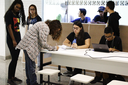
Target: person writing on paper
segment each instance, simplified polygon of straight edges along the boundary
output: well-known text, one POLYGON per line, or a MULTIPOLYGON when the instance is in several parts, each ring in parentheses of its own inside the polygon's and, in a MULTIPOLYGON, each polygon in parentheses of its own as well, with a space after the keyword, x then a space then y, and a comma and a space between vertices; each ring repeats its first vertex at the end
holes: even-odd
POLYGON ((16 47, 16 49, 23 49, 25 54, 25 58, 26 64, 25 62, 26 69, 25 67, 27 79, 26 82, 27 80, 27 85, 38 85, 37 80, 37 78, 35 72, 35 60, 43 47, 43 49, 53 50, 55 51, 59 49, 59 47, 57 46, 51 46, 47 44, 47 36, 50 35, 51 35, 53 40, 59 40, 60 37, 62 32, 62 26, 59 20, 54 20, 50 22, 49 21, 48 25, 44 22, 41 21, 36 23, 31 27, 30 28, 27 32, 23 38, 16 47))
MULTIPOLYGON (((29 6, 28 12, 29 16, 27 18, 26 33, 28 29, 29 30, 30 27, 36 23, 36 22, 41 21, 41 19, 37 12, 37 8, 36 5, 32 4, 29 6)), ((39 68, 40 66, 40 53, 37 58, 38 66, 39 68)))
MULTIPOLYGON (((106 27, 104 31, 104 34, 101 38, 101 39, 99 43, 102 44, 107 44, 109 48, 109 51, 122 51, 122 44, 121 40, 118 36, 114 36, 114 33, 111 27, 106 27)), ((103 85, 107 85, 107 82, 108 84, 111 80, 115 79, 119 80, 123 80, 124 82, 124 78, 122 76, 113 74, 106 73, 100 72, 95 72, 96 75, 93 81, 91 81, 92 84, 96 84, 94 83, 99 82, 103 77, 103 85)))
MULTIPOLYGON (((81 49, 89 48, 90 46, 90 42, 91 38, 89 34, 86 32, 84 32, 84 29, 82 23, 79 21, 75 21, 73 24, 73 32, 70 33, 64 41, 63 43, 64 45, 72 47, 72 48, 81 49)), ((63 74, 70 76, 80 73, 82 73, 82 69, 75 68, 73 72, 72 73, 72 68, 70 67, 66 67, 68 71, 63 74)))

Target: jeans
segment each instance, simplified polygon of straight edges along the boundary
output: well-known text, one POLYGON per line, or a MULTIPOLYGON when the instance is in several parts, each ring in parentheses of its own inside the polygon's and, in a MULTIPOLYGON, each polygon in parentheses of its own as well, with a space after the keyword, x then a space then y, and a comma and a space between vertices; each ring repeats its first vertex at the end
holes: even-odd
POLYGON ((37 64, 39 68, 40 66, 40 52, 39 55, 37 57, 37 64))
POLYGON ((35 62, 30 59, 28 55, 26 50, 24 50, 25 58, 25 62, 26 60, 25 65, 27 67, 25 67, 27 79, 27 81, 26 79, 27 85, 36 85, 37 83, 37 77, 35 73, 35 69, 36 67, 35 62))

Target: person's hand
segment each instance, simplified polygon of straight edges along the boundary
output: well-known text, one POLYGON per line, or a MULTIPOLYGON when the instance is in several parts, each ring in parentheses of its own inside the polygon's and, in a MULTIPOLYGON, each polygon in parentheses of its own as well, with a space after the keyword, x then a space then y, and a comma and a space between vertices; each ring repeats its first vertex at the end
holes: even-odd
POLYGON ((58 51, 59 47, 59 46, 56 46, 58 51))
POLYGON ((77 48, 78 47, 76 43, 74 43, 70 46, 73 48, 77 48))
POLYGON ((100 21, 97 21, 97 24, 100 24, 100 21))
POLYGON ((104 11, 105 12, 107 12, 106 8, 104 11))
POLYGON ((117 50, 114 48, 109 48, 110 53, 112 50, 112 52, 117 50))
POLYGON ((13 41, 13 47, 16 47, 17 45, 17 43, 14 39, 13 41))

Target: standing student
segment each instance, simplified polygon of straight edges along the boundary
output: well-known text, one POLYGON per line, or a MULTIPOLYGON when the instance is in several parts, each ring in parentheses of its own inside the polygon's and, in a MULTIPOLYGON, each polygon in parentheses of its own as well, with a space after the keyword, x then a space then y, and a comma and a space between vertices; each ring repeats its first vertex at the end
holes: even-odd
POLYGON ((8 78, 7 82, 11 85, 16 85, 14 81, 17 81, 22 82, 22 80, 21 80, 16 77, 15 78, 15 74, 17 63, 17 62, 19 55, 20 51, 19 49, 15 49, 15 48, 21 39, 20 30, 19 26, 20 22, 22 19, 22 24, 24 27, 25 21, 24 9, 23 4, 21 0, 15 0, 12 4, 8 10, 5 14, 4 19, 5 17, 6 28, 7 38, 6 36, 7 42, 7 44, 12 58, 8 68, 8 78), (21 20, 20 19, 21 17, 21 20))
MULTIPOLYGON (((67 46, 69 46, 76 49, 82 49, 89 48, 90 44, 90 39, 91 39, 90 35, 86 32, 84 32, 84 29, 82 23, 78 21, 76 21, 75 23, 74 21, 73 28, 73 32, 70 33, 64 41, 63 44, 67 46)), ((65 74, 70 76, 80 73, 82 73, 82 69, 75 68, 73 72, 71 67, 66 67, 68 71, 63 74, 65 74)))
POLYGON ((119 27, 119 19, 121 18, 119 14, 118 13, 114 11, 115 5, 116 4, 112 1, 108 1, 106 5, 106 7, 104 11, 104 16, 105 22, 108 24, 106 25, 112 27, 113 31, 115 36, 120 36, 119 27), (107 16, 107 12, 110 14, 108 18, 107 16))
POLYGON ((37 12, 37 7, 33 4, 32 3, 29 7, 28 11, 29 15, 27 18, 27 23, 28 27, 27 25, 27 31, 29 28, 29 26, 33 25, 37 22, 42 20, 41 19, 37 12))
MULTIPOLYGON (((122 43, 121 39, 117 36, 114 36, 114 33, 111 27, 106 27, 104 31, 104 34, 101 38, 100 42, 98 43, 103 44, 107 44, 109 48, 109 51, 122 51, 122 43)), ((107 83, 108 83, 112 80, 116 80, 114 79, 119 80, 123 80, 124 82, 124 78, 122 76, 113 74, 106 73, 100 72, 95 72, 96 75, 93 81, 91 81, 92 84, 96 84, 94 83, 99 82, 103 77, 103 85, 107 85, 107 83)))
MULTIPOLYGON (((41 21, 41 19, 37 12, 37 7, 33 4, 32 3, 29 7, 28 11, 29 15, 27 18, 27 23, 26 30, 28 30, 31 26, 35 24, 36 22, 41 21)), ((38 64, 37 62, 39 68, 40 64, 40 53, 37 58, 37 59, 38 64)))
POLYGON ((26 82, 27 80, 27 85, 38 85, 37 80, 37 78, 35 72, 35 60, 40 52, 42 48, 50 50, 58 50, 59 47, 57 46, 51 46, 47 44, 47 36, 50 35, 51 35, 53 40, 59 40, 60 36, 62 32, 62 28, 61 24, 59 20, 52 20, 54 21, 49 22, 51 21, 46 22, 48 23, 48 26, 45 22, 41 22, 41 21, 36 23, 31 27, 30 28, 27 32, 23 38, 19 43, 16 48, 17 49, 22 49, 24 50, 26 63, 25 64, 26 67, 25 67, 27 79, 26 82))
POLYGON ((90 17, 86 17, 86 11, 87 13, 86 9, 82 8, 80 8, 79 11, 79 15, 77 16, 81 17, 71 21, 71 22, 80 21, 82 23, 87 23, 91 22, 91 21, 90 17))

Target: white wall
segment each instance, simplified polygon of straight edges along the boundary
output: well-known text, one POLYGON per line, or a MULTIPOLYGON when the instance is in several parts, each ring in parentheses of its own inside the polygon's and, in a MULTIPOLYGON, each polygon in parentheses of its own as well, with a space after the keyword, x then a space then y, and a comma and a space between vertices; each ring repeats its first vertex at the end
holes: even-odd
POLYGON ((5 58, 5 56, 9 56, 10 55, 8 49, 6 45, 6 30, 4 20, 4 16, 5 12, 9 6, 11 2, 10 0, 0 0, 0 8, 1 12, 0 17, 0 25, 1 29, 0 34, 1 34, 0 39, 1 40, 0 43, 0 55, 4 60, 5 58))
POLYGON ((0 56, 5 56, 5 30, 4 19, 4 15, 5 9, 4 11, 5 7, 5 0, 0 0, 0 8, 1 12, 0 17, 0 26, 1 28, 0 35, 1 33, 0 38, 0 56))
MULTIPOLYGON (((44 0, 44 9, 45 7, 44 12, 44 20, 50 19, 53 20, 51 19, 56 19, 57 15, 60 14, 63 16, 65 11, 65 10, 62 9, 60 5, 62 4, 60 3, 65 3, 65 1, 69 1, 70 3, 70 5, 68 5, 68 15, 69 15, 73 16, 74 20, 75 18, 79 18, 78 17, 79 8, 84 8, 88 11, 87 12, 86 16, 90 17, 92 21, 92 19, 96 16, 94 15, 100 14, 96 11, 98 11, 98 7, 101 6, 107 7, 106 6, 106 4, 102 5, 101 3, 98 5, 87 5, 89 4, 88 2, 86 6, 84 3, 84 1, 90 2, 91 1, 97 1, 101 2, 102 1, 106 2, 110 0, 61 0, 63 1, 59 0, 44 0), (79 4, 71 5, 74 1, 76 3, 78 1, 83 1, 83 3, 84 4, 78 5, 79 4), (52 14, 51 11, 51 10, 53 10, 52 14)), ((121 1, 126 1, 128 2, 128 0, 111 0, 114 1, 119 1, 119 5, 116 5, 114 10, 118 12, 121 17, 120 21, 119 19, 120 25, 126 25, 128 26, 127 20, 128 18, 128 12, 126 10, 128 9, 128 5, 124 5, 124 6, 121 5, 121 1)), ((127 3, 123 3, 126 4, 127 4, 127 3)))

